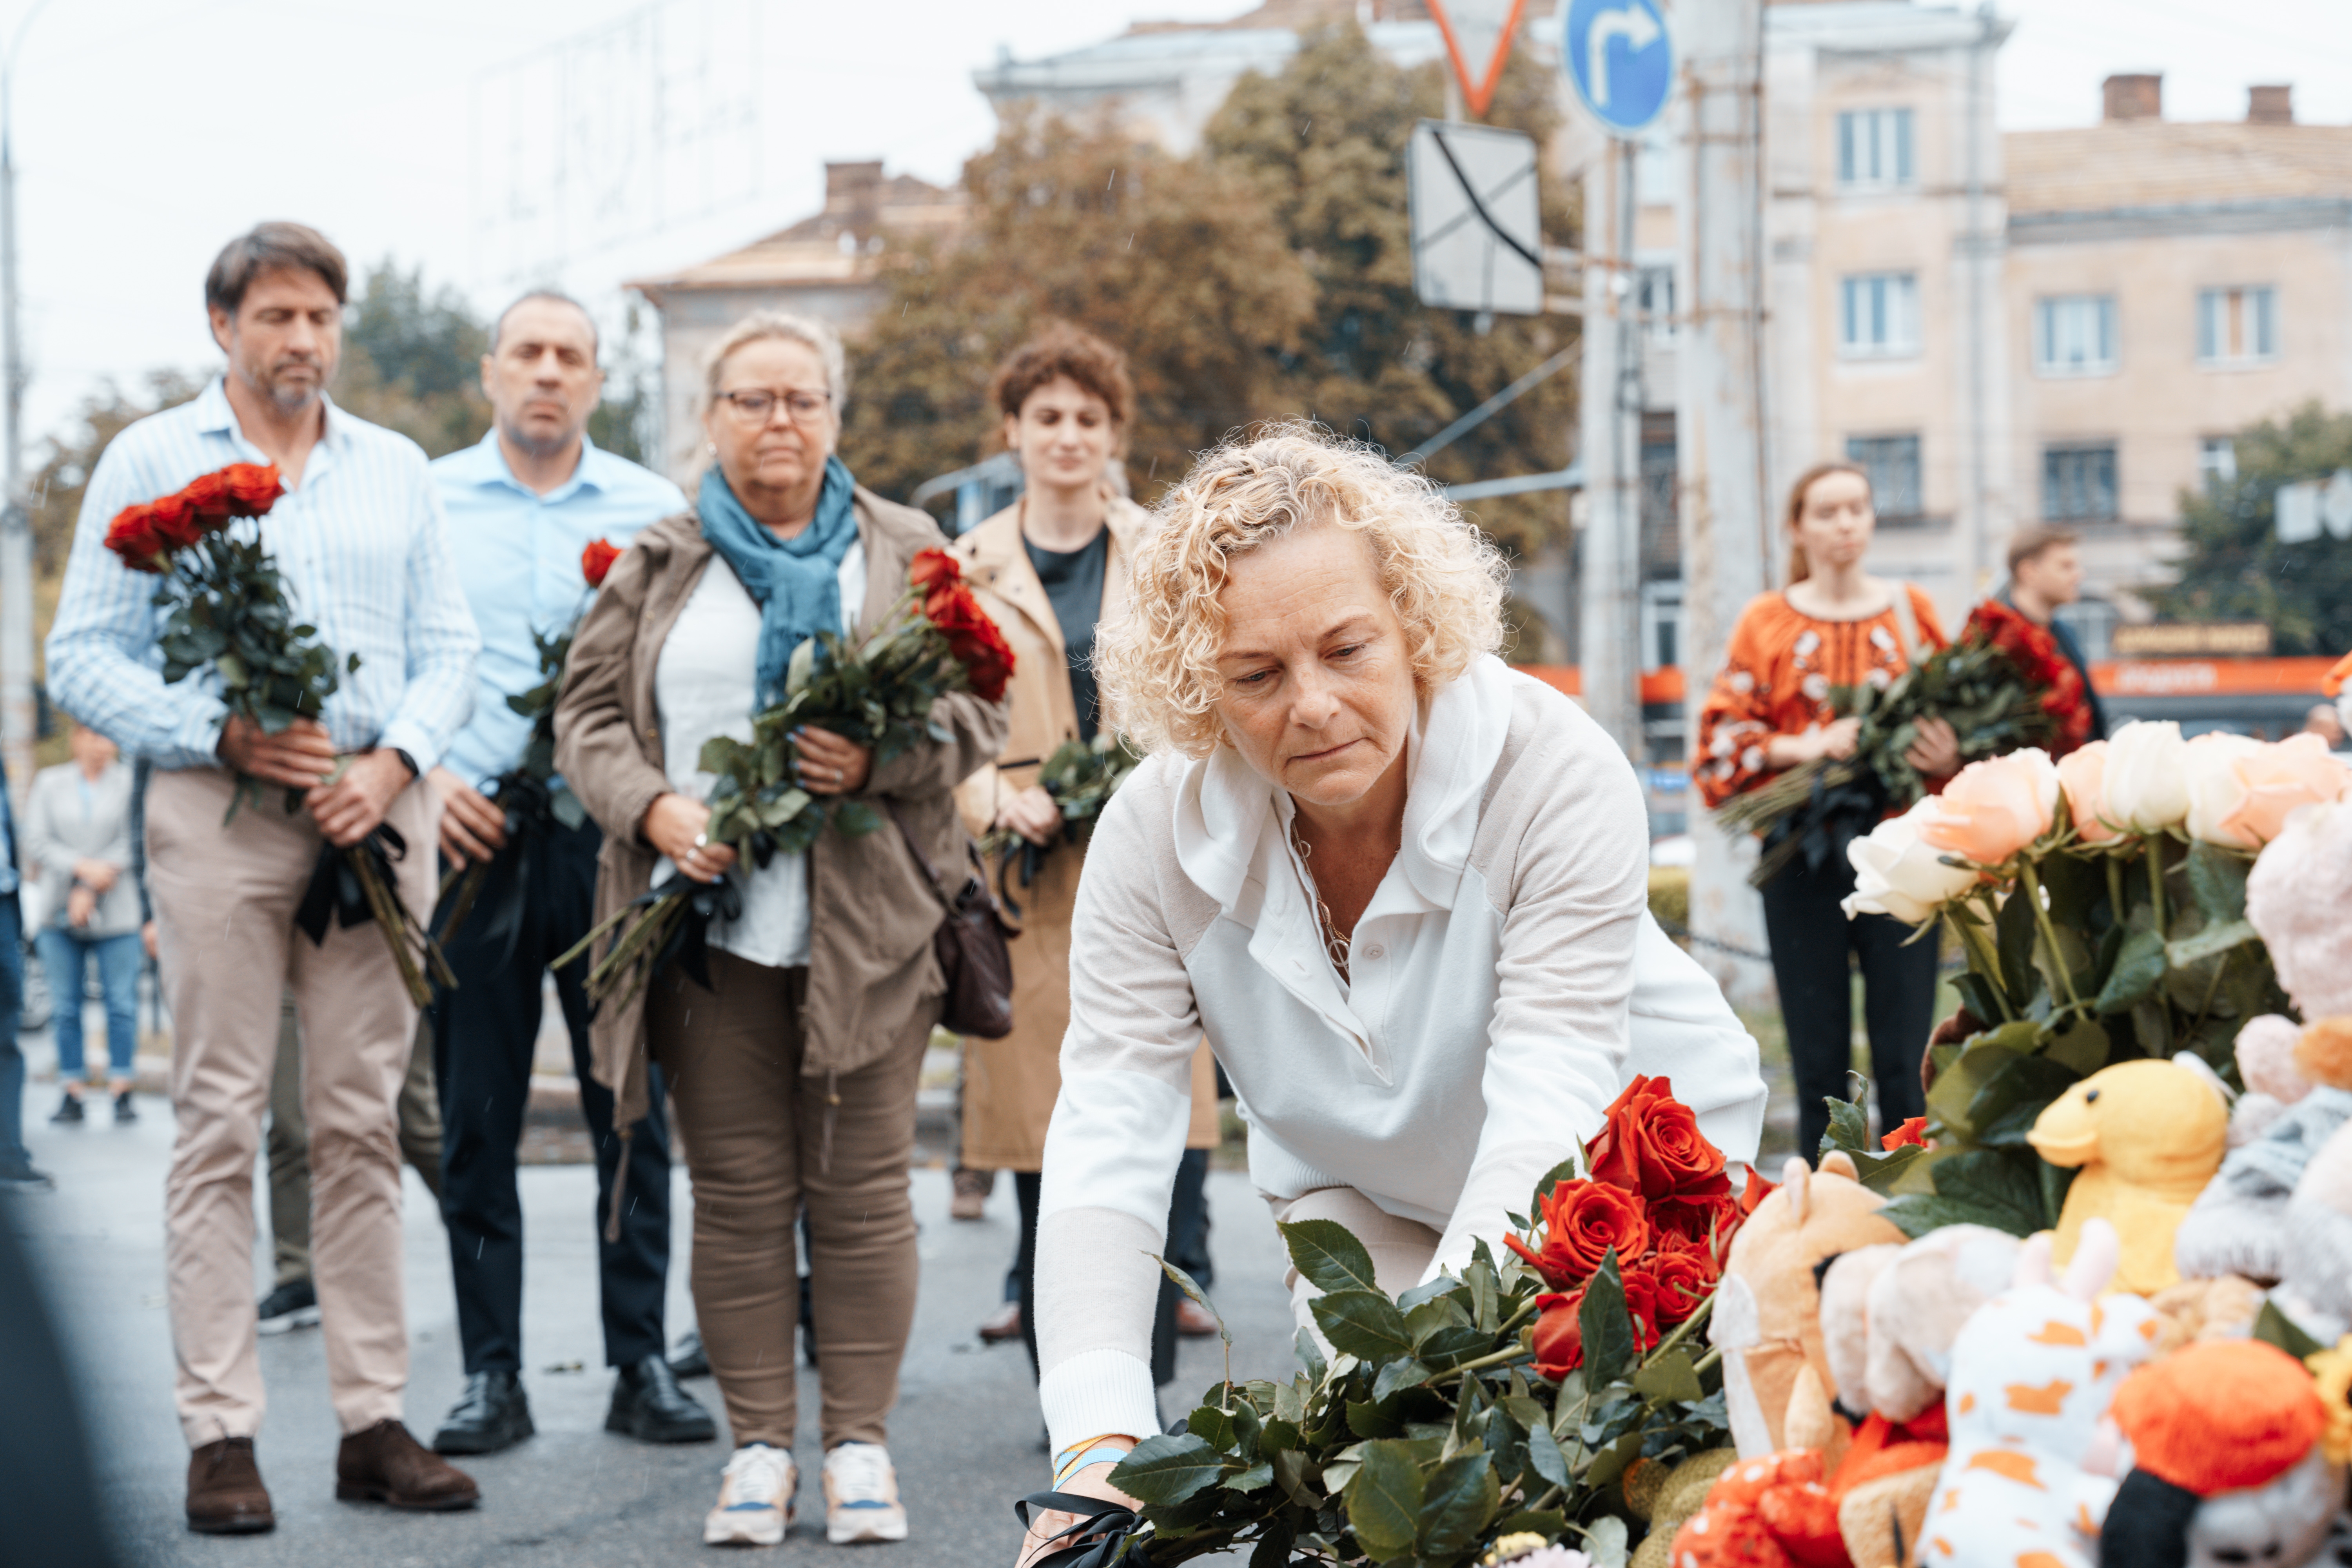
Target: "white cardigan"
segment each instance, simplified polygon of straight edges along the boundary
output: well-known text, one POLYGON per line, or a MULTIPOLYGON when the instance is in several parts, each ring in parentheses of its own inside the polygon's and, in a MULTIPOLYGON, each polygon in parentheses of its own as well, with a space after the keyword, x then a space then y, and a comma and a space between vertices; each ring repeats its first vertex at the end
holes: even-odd
POLYGON ((1228 1073, 1249 1124, 1252 1179, 1276 1199, 1341 1184, 1443 1234, 1430 1273, 1465 1263, 1479 1236, 1498 1247, 1508 1212, 1526 1212, 1534 1182, 1601 1129, 1606 1107, 1636 1072, 1664 1077, 1731 1161, 1753 1160, 1766 1107, 1756 1047, 1706 974, 1646 914, 1646 833, 1639 791, 1627 759, 1580 707, 1488 657, 1428 700, 1412 735, 1402 847, 1353 932, 1349 986, 1326 958, 1286 832, 1291 802, 1223 748, 1204 762, 1155 756, 1123 786, 1097 825, 1078 894, 1070 954, 1071 1016, 1044 1162, 1036 1300, 1045 1413, 1056 1448, 1095 1434, 1156 1431, 1148 1345, 1166 1218, 1187 1124, 1190 1054, 1203 1034, 1228 1073))

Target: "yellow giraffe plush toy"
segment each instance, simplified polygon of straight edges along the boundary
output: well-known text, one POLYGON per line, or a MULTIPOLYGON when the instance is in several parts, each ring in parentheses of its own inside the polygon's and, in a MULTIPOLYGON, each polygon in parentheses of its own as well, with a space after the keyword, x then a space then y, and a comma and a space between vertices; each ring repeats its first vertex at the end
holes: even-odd
POLYGON ((2063 1268, 2073 1258, 2086 1220, 2096 1216, 2114 1224, 2122 1255, 2109 1289, 2147 1296, 2179 1282, 2172 1244, 2182 1219, 2220 1165, 2225 1153, 2229 1113, 2209 1074, 2169 1061, 2142 1059, 2113 1065, 2075 1084, 2044 1110, 2028 1136, 2032 1148, 2051 1164, 2081 1168, 2068 1193, 2054 1238, 2053 1261, 2063 1268))

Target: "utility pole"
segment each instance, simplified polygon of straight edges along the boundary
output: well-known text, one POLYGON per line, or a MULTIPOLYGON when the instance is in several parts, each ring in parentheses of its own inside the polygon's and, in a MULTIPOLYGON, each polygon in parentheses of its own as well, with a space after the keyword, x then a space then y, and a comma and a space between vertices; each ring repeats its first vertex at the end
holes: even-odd
POLYGON ((1616 140, 1586 179, 1581 446, 1586 511, 1580 548, 1580 661, 1582 701, 1591 716, 1638 763, 1645 759, 1637 685, 1641 660, 1638 644, 1639 438, 1642 349, 1632 283, 1637 148, 1632 140, 1616 140))
POLYGON ((19 315, 16 190, 12 128, 13 70, 26 30, 48 0, 39 0, 23 16, 0 69, 0 381, 5 381, 5 493, 0 493, 0 755, 5 755, 9 782, 20 799, 29 784, 37 734, 34 673, 33 545, 22 474, 22 402, 27 377, 24 365, 19 315))
MULTIPOLYGON (((1698 711, 1741 609, 1769 584, 1767 549, 1774 523, 1766 479, 1762 120, 1763 0, 1680 0, 1675 28, 1684 44, 1683 98, 1684 183, 1677 200, 1680 299, 1686 303, 1677 343, 1679 390, 1677 437, 1684 595, 1679 660, 1685 676, 1690 763, 1697 766, 1698 711)), ((1727 838, 1703 811, 1694 784, 1690 820, 1696 850, 1690 895, 1691 928, 1703 939, 1696 953, 1738 1003, 1759 1000, 1769 992, 1769 968, 1727 950, 1762 952, 1765 945, 1760 900, 1745 880, 1755 853, 1752 842, 1727 838)))

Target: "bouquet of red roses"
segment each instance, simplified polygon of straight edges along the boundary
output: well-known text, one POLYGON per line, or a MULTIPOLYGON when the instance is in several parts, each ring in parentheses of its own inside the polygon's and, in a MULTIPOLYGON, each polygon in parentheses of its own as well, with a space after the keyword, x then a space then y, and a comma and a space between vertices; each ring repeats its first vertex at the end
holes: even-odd
MULTIPOLYGON (((283 732, 299 719, 320 720, 342 675, 360 668, 357 653, 340 662, 311 625, 298 622, 282 576, 257 528, 240 535, 230 531, 233 521, 266 516, 284 489, 275 465, 237 464, 200 476, 174 494, 127 507, 112 520, 104 542, 130 569, 162 577, 152 602, 168 612, 158 639, 167 684, 209 667, 231 717, 247 719, 268 733, 283 732)), ((409 851, 403 837, 388 825, 379 825, 364 840, 345 849, 326 844, 295 920, 299 929, 321 942, 331 917, 348 927, 373 918, 383 931, 409 992, 420 1006, 431 1000, 428 976, 454 984, 436 943, 395 893, 392 864, 409 851)), ((228 816, 249 798, 258 805, 258 783, 240 777, 228 816)), ((289 789, 283 805, 289 815, 301 805, 302 791, 289 789)))
POLYGON ((701 884, 675 873, 597 928, 551 966, 559 968, 618 931, 585 982, 588 997, 597 1003, 628 982, 630 993, 674 958, 702 982, 704 943, 709 921, 740 913, 742 863, 764 867, 777 855, 803 852, 828 826, 853 836, 873 832, 882 817, 862 799, 816 796, 799 787, 793 733, 806 725, 820 728, 867 749, 877 768, 926 739, 947 740, 929 714, 939 698, 966 689, 991 702, 1000 700, 1014 664, 1012 649, 962 581, 955 558, 941 549, 919 552, 911 565, 908 584, 874 632, 855 645, 824 631, 800 645, 790 662, 783 701, 754 717, 749 742, 721 735, 707 742, 698 760, 703 770, 716 775, 706 837, 738 850, 738 868, 716 884, 701 884))

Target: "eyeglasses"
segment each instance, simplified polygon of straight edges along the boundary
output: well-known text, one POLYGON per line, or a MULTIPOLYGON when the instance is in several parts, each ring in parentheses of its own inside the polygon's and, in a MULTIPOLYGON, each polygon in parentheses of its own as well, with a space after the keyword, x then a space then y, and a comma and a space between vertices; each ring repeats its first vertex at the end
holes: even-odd
POLYGON ((739 422, 748 427, 767 425, 781 402, 793 422, 804 426, 817 424, 832 404, 828 394, 800 389, 781 392, 754 388, 720 393, 719 397, 739 422))

